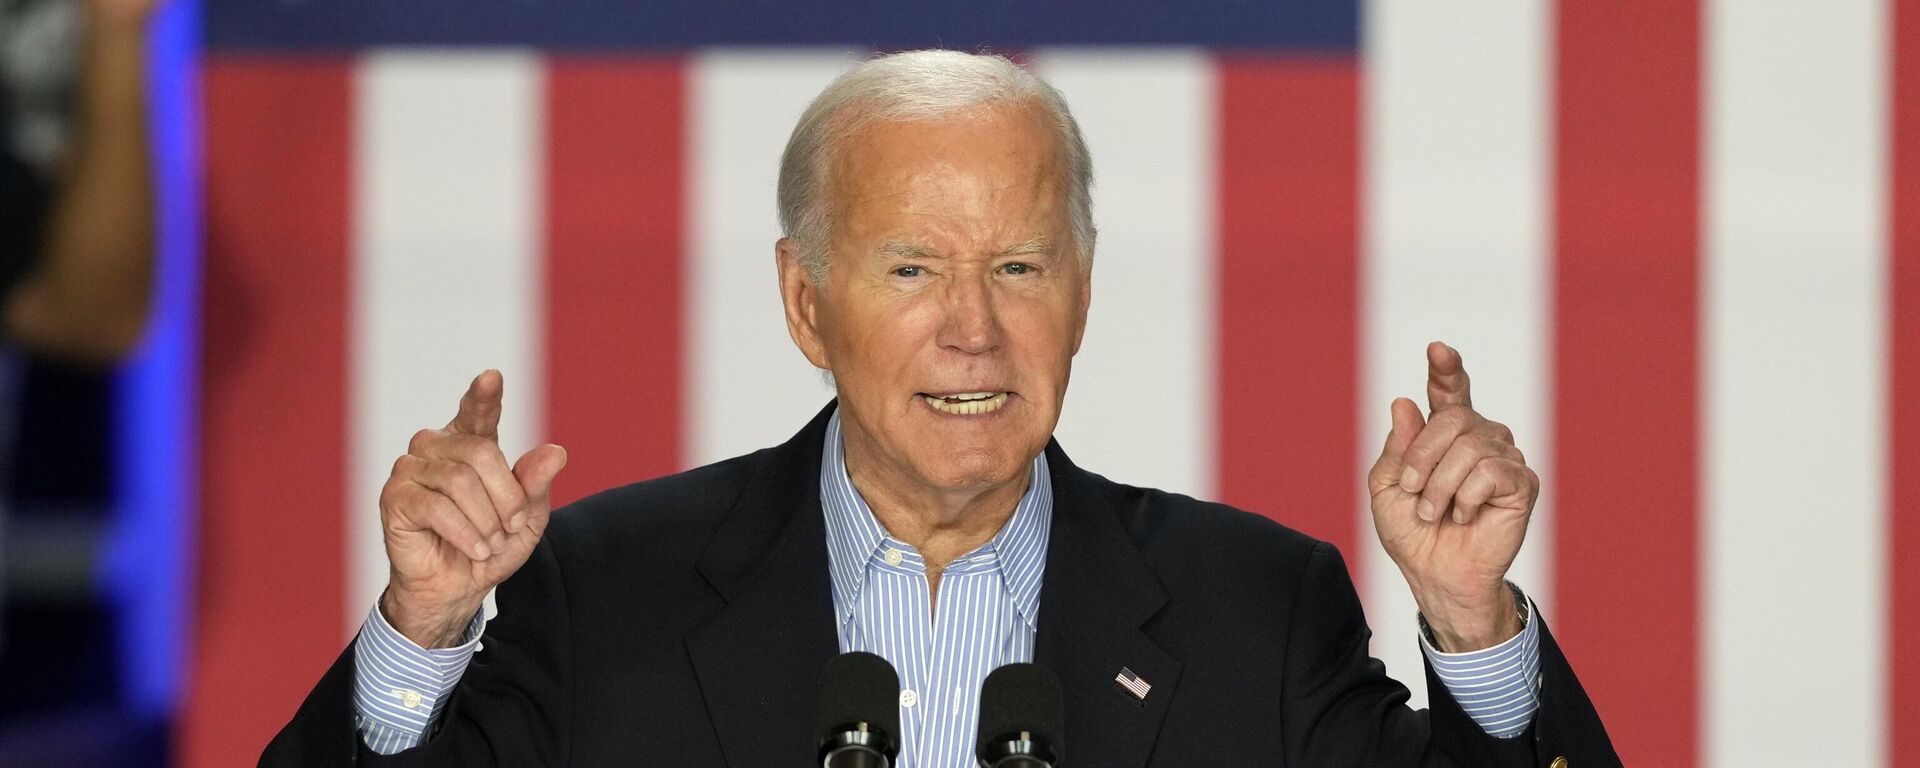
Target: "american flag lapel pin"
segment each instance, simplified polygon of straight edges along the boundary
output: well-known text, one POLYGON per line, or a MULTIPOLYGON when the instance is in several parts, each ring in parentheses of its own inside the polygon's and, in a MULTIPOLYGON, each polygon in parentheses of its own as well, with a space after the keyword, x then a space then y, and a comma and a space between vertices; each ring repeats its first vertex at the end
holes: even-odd
POLYGON ((1143 704, 1152 686, 1149 682, 1135 673, 1130 668, 1124 667, 1115 677, 1114 682, 1127 693, 1143 704))

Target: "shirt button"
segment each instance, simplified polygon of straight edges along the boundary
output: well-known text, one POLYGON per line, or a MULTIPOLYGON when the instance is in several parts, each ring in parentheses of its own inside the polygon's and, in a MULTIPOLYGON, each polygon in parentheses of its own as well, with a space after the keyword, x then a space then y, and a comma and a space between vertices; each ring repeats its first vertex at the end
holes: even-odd
POLYGON ((902 553, 896 549, 888 548, 884 554, 884 561, 890 565, 898 565, 903 561, 902 553))
POLYGON ((906 689, 901 692, 899 701, 901 706, 907 708, 915 707, 919 699, 917 692, 911 689, 906 689))
POLYGON ((422 698, 418 692, 410 690, 401 691, 401 702, 404 707, 410 709, 416 708, 421 704, 422 698))

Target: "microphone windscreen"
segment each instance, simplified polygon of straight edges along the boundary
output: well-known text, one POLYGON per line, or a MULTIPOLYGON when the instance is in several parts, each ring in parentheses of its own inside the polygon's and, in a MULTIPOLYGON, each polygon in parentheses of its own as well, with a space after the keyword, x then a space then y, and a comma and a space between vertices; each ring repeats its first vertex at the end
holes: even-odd
POLYGON ((831 659, 823 673, 817 715, 817 734, 822 738, 847 730, 856 723, 868 723, 870 729, 885 734, 885 741, 897 750, 900 731, 899 718, 900 683, 894 667, 882 657, 867 652, 850 652, 831 659))
POLYGON ((1064 698, 1061 684, 1056 676, 1044 667, 1029 663, 1015 663, 1002 666, 989 674, 983 684, 980 703, 980 718, 976 754, 983 754, 993 745, 1023 732, 1031 734, 1030 741, 1045 745, 1052 753, 1051 762, 1058 763, 1064 756, 1064 698))

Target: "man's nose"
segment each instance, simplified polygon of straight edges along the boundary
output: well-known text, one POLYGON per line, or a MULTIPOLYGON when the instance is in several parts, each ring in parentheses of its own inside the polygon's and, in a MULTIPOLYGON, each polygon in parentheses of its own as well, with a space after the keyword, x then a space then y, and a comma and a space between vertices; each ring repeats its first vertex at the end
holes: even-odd
POLYGON ((996 348, 1001 340, 989 278, 981 279, 960 279, 951 283, 945 293, 944 321, 941 327, 938 342, 941 346, 970 354, 981 354, 996 348))

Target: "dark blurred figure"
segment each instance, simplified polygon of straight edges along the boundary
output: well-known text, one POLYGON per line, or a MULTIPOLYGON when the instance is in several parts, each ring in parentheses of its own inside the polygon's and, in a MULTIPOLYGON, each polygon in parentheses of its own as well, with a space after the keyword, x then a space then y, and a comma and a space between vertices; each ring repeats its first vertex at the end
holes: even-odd
POLYGON ((112 367, 141 339, 151 291, 154 230, 145 91, 146 25, 156 0, 0 0, 0 469, 0 630, 0 765, 151 765, 164 759, 164 724, 136 722, 121 714, 111 605, 95 586, 95 562, 112 506, 112 367))

